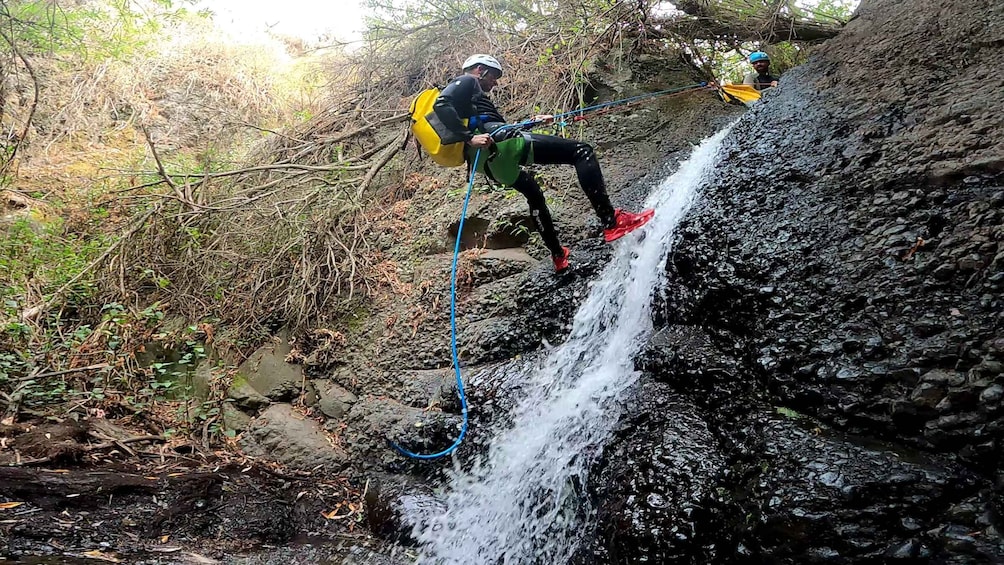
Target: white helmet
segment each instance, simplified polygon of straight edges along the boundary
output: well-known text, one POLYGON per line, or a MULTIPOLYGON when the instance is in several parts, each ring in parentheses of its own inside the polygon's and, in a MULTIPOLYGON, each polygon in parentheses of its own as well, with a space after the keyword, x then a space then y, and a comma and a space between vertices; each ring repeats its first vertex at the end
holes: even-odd
POLYGON ((480 64, 495 70, 501 75, 503 71, 502 66, 496 58, 486 54, 475 54, 466 59, 462 65, 462 69, 466 70, 480 64))

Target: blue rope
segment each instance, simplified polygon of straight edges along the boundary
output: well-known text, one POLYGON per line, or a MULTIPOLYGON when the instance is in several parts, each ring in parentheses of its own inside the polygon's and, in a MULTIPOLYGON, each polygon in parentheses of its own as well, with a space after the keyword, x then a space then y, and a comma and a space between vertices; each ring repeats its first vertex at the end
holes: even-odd
POLYGON ((461 246, 461 238, 469 202, 473 191, 474 182, 481 151, 479 148, 474 159, 466 195, 464 200, 461 218, 458 227, 451 269, 451 298, 450 307, 451 329, 451 346, 452 358, 458 390, 458 395, 462 408, 462 427, 459 435, 452 445, 440 452, 431 454, 419 454, 412 452, 392 441, 389 442, 393 448, 403 455, 414 459, 427 460, 435 459, 450 454, 458 448, 466 435, 468 428, 468 406, 463 383, 457 345, 456 302, 457 296, 456 285, 459 255, 461 246))
MULTIPOLYGON (((574 110, 553 116, 554 121, 560 125, 567 125, 567 123, 559 123, 558 120, 562 118, 569 117, 581 116, 586 113, 599 110, 610 107, 633 103, 655 97, 671 94, 680 93, 689 90, 701 88, 708 86, 707 81, 690 85, 635 96, 574 110)), ((515 125, 516 127, 523 128, 534 126, 541 122, 529 120, 515 125)))
MULTIPOLYGON (((422 460, 431 460, 451 454, 459 447, 466 435, 469 422, 467 401, 461 371, 457 345, 456 304, 456 282, 459 256, 464 223, 470 199, 472 195, 474 182, 481 151, 478 149, 473 164, 458 229, 451 270, 451 300, 450 304, 451 340, 451 353, 462 411, 462 424, 460 434, 451 446, 439 452, 430 454, 421 454, 415 453, 390 440, 390 445, 401 454, 410 458, 422 460)), ((645 94, 579 109, 554 116, 555 121, 563 117, 579 115, 609 107, 635 102, 654 97, 704 87, 708 84, 704 82, 698 84, 645 94)), ((497 132, 505 129, 530 127, 538 123, 531 120, 519 123, 505 125, 495 130, 497 132)))

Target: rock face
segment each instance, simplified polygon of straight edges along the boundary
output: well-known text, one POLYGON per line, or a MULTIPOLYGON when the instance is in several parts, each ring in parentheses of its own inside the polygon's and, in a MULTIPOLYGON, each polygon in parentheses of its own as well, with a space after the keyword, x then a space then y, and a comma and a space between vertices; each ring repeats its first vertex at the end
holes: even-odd
POLYGON ((436 453, 451 445, 459 433, 461 417, 453 414, 410 407, 391 400, 366 398, 354 406, 347 419, 346 439, 349 450, 361 467, 392 470, 396 471, 414 465, 414 461, 405 458, 391 447, 390 442, 416 453, 436 453))
POLYGON ((906 3, 883 1, 864 2, 855 21, 811 63, 786 75, 783 85, 737 125, 727 156, 701 210, 691 220, 674 267, 682 284, 699 296, 708 286, 760 303, 748 316, 754 367, 778 402, 809 412, 840 428, 906 442, 928 450, 956 452, 974 468, 997 469, 1001 408, 994 387, 1003 377, 999 341, 1003 310, 1001 258, 1004 230, 1001 141, 976 132, 1001 131, 1001 113, 978 109, 988 84, 969 84, 966 78, 980 76, 1000 58, 1004 6, 997 2, 937 3, 939 18, 932 19, 926 2, 906 3), (962 44, 972 46, 941 94, 923 90, 913 54, 937 52, 962 44), (905 67, 891 76, 878 71, 889 63, 878 57, 880 51, 902 59, 905 67), (753 154, 758 166, 745 171, 732 166, 753 154), (970 151, 964 139, 983 138, 970 151), (944 153, 947 146, 956 147, 954 157, 944 153))
MULTIPOLYGON (((856 18, 839 37, 822 46, 810 63, 791 72, 735 125, 712 181, 684 227, 669 266, 670 284, 658 307, 656 332, 640 365, 655 379, 670 386, 663 403, 682 420, 694 419, 717 439, 704 447, 708 462, 722 460, 729 473, 711 473, 703 484, 718 486, 719 492, 688 492, 678 473, 698 469, 686 443, 662 475, 679 489, 665 511, 636 508, 622 502, 673 491, 668 486, 620 471, 624 464, 612 455, 596 476, 597 501, 607 534, 592 551, 628 564, 651 555, 674 556, 675 562, 814 563, 900 562, 1004 563, 999 511, 1004 501, 1004 380, 1001 331, 1004 320, 1004 149, 1000 136, 1004 120, 986 98, 1003 83, 993 68, 1004 54, 1004 5, 998 2, 863 1, 856 18), (666 523, 686 524, 693 540, 717 539, 716 549, 653 537, 666 523), (949 53, 944 77, 921 65, 930 53, 949 53), (696 498, 704 512, 684 521, 677 510, 696 498), (736 520, 721 519, 733 507, 736 520)), ((629 453, 647 469, 678 431, 672 418, 651 414, 641 434, 622 438, 609 448, 612 454, 629 453)), ((643 386, 637 400, 643 412, 653 400, 643 386)))
POLYGON ((987 512, 985 504, 980 504, 980 480, 963 468, 940 458, 825 431, 808 418, 791 419, 766 413, 752 416, 753 433, 760 438, 762 449, 756 455, 762 472, 748 478, 751 505, 745 507, 752 521, 743 541, 747 551, 771 562, 828 563, 838 558, 848 562, 916 561, 925 563, 936 558, 949 562, 993 562, 1000 555, 992 536, 988 541, 983 531, 991 524, 981 515, 987 512))
POLYGON ((605 455, 610 462, 597 479, 594 497, 602 502, 599 511, 601 549, 594 552, 593 561, 608 563, 636 562, 667 563, 683 560, 709 561, 718 554, 717 547, 727 547, 728 532, 719 524, 729 518, 720 498, 721 486, 727 477, 727 462, 719 443, 694 405, 682 396, 673 393, 668 385, 648 381, 641 386, 638 410, 624 422, 621 440, 605 455))

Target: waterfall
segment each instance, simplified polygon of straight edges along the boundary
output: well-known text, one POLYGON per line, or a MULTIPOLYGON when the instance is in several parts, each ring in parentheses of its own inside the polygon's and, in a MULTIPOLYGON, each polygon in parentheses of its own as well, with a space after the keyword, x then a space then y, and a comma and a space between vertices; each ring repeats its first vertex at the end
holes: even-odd
POLYGON ((575 315, 567 342, 553 349, 530 376, 509 425, 496 431, 485 456, 466 472, 456 472, 447 485, 442 514, 425 517, 416 534, 422 546, 419 562, 434 564, 566 564, 580 545, 594 513, 582 492, 591 468, 610 437, 624 408, 620 400, 638 377, 632 362, 651 331, 651 296, 663 286, 664 267, 673 242, 674 231, 686 213, 713 163, 729 127, 701 143, 675 173, 665 179, 647 199, 644 207, 656 209, 655 217, 644 228, 616 243, 612 260, 591 286, 588 296, 575 315))

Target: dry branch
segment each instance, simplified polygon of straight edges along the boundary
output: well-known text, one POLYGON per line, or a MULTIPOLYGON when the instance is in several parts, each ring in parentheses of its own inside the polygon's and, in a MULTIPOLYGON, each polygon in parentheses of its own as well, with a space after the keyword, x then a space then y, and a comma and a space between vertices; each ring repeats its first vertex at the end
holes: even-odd
MULTIPOLYGON (((31 80, 33 92, 27 115, 24 121, 22 130, 15 140, 13 148, 0 165, 0 177, 6 176, 10 172, 10 168, 22 143, 24 143, 31 129, 33 120, 39 101, 39 82, 33 66, 27 57, 21 53, 12 37, 0 28, 0 35, 10 48, 12 52, 24 66, 31 80)), ((6 80, 6 77, 0 76, 0 80, 6 80)))
POLYGON ((379 160, 372 165, 363 178, 358 189, 357 196, 357 201, 362 201, 362 197, 376 175, 401 149, 401 145, 407 136, 407 132, 403 132, 396 139, 392 141, 389 147, 380 158, 379 160))
POLYGON ((362 134, 370 132, 379 127, 396 123, 401 123, 407 120, 411 114, 401 114, 392 117, 383 119, 377 122, 354 130, 349 132, 332 137, 319 137, 317 141, 327 143, 337 143, 362 134))

